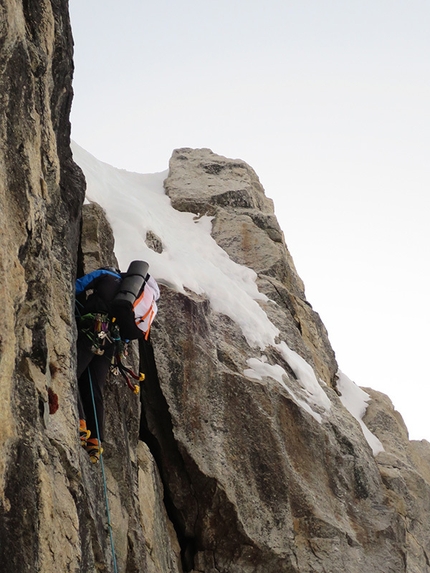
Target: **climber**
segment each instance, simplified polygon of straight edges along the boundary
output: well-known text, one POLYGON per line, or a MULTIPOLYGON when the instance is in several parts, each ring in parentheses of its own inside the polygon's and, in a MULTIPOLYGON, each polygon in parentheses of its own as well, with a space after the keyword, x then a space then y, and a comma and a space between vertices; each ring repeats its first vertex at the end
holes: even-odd
POLYGON ((109 371, 114 350, 114 344, 108 336, 109 328, 109 318, 110 305, 119 289, 121 282, 120 272, 112 268, 103 268, 88 274, 76 281, 76 301, 82 305, 79 309, 77 351, 77 375, 79 392, 78 397, 78 406, 80 421, 80 437, 82 445, 90 455, 91 461, 97 462, 101 453, 101 445, 98 440, 97 425, 101 442, 103 440, 104 414, 103 392, 107 376, 109 371), (86 297, 88 290, 94 291, 86 297), (94 409, 91 388, 94 395, 94 409))
MULTIPOLYGON (((142 261, 133 261, 126 274, 112 267, 105 267, 92 272, 76 280, 76 296, 78 312, 77 375, 79 392, 78 399, 81 444, 88 453, 92 462, 97 463, 103 450, 100 443, 104 441, 104 390, 108 373, 116 355, 119 361, 118 346, 123 346, 123 339, 144 338, 147 334, 157 310, 155 302, 159 296, 159 290, 156 281, 147 274, 148 265, 142 261), (151 319, 145 321, 145 317, 135 309, 133 303, 145 298, 150 309, 145 311, 151 319), (130 324, 134 324, 135 330, 130 329, 130 324), (133 274, 137 269, 140 275, 133 274), (122 299, 126 298, 127 307, 122 299)), ((123 376, 128 379, 128 373, 134 374, 123 366, 123 376)), ((142 313, 142 304, 138 310, 142 313)))

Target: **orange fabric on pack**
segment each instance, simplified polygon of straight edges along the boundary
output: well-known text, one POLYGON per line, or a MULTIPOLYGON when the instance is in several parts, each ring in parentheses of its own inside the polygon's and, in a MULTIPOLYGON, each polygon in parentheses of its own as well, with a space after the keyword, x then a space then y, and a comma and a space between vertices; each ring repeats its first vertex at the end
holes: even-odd
POLYGON ((137 327, 145 333, 145 339, 148 339, 150 328, 158 309, 155 300, 156 294, 152 288, 147 283, 142 293, 133 304, 133 308, 135 316, 135 320, 137 327))

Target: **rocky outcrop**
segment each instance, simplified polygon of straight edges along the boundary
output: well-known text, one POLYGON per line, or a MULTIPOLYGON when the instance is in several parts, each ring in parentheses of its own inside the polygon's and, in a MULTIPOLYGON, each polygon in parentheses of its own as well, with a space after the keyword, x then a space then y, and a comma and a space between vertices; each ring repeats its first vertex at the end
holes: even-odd
POLYGON ((388 396, 366 387, 366 391, 371 397, 371 401, 366 411, 364 421, 371 431, 380 439, 384 446, 384 451, 378 455, 377 462, 386 493, 387 498, 396 511, 404 534, 405 571, 410 572, 430 571, 430 524, 428 518, 430 511, 430 444, 426 440, 418 441, 409 441, 407 429, 400 414, 394 408, 388 396))
POLYGON ((104 266, 118 268, 118 263, 114 253, 114 238, 112 230, 106 218, 104 210, 96 203, 84 204, 82 210, 81 238, 80 243, 78 264, 79 274, 82 275, 104 266))
POLYGON ((259 290, 268 296, 270 302, 263 307, 272 321, 281 332, 281 337, 288 338, 290 346, 305 358, 328 385, 335 386, 336 362, 324 325, 305 298, 303 283, 298 275, 292 258, 285 244, 283 233, 274 214, 273 202, 265 196, 264 190, 254 170, 243 161, 224 158, 207 150, 180 149, 175 151, 170 161, 169 175, 165 182, 165 188, 175 209, 192 212, 199 216, 204 215, 214 216, 212 234, 217 242, 235 262, 251 268, 257 273, 259 290))
MULTIPOLYGON (((158 318, 152 332, 152 344, 140 343, 140 365, 134 348, 129 364, 146 372, 140 401, 115 375, 108 379, 106 393, 106 437, 102 466, 93 466, 79 444, 77 425, 73 283, 76 274, 104 265, 115 265, 114 238, 102 208, 93 204, 83 208, 84 182, 69 149, 72 60, 72 43, 66 1, 17 2, 0 2, 0 196, 1 290, 4 304, 0 332, 0 559, 4 573, 30 572, 221 573, 391 573, 429 573, 430 445, 426 442, 409 442, 405 426, 387 397, 368 389, 371 399, 364 421, 385 447, 375 458, 359 423, 342 405, 336 387, 337 364, 324 327, 308 302, 272 208, 253 170, 242 161, 226 159, 207 150, 180 149, 173 154, 165 186, 174 208, 212 217, 212 235, 232 260, 254 269, 261 296, 259 303, 280 334, 265 349, 250 345, 240 326, 229 317, 215 310, 206 295, 163 286, 158 318), (302 376, 311 376, 320 400, 312 404, 302 376)), ((153 253, 163 254, 163 238, 148 229, 144 242, 153 253)))
MULTIPOLYGON (((263 307, 280 330, 280 336, 312 365, 326 383, 323 387, 331 402, 330 413, 319 422, 300 407, 272 377, 250 378, 245 374, 251 350, 237 325, 227 317, 214 312, 205 297, 163 290, 158 323, 153 335, 158 381, 144 387, 144 407, 147 426, 161 453, 157 459, 170 500, 170 514, 188 559, 184 568, 202 572, 300 572, 321 571, 358 573, 363 571, 396 572, 427 571, 427 530, 410 524, 429 512, 426 472, 409 455, 409 466, 422 509, 404 500, 406 487, 389 486, 385 468, 387 451, 379 455, 377 463, 356 420, 343 408, 334 389, 335 361, 324 327, 305 299, 303 289, 274 218, 271 202, 266 199, 254 171, 243 162, 225 159, 206 150, 185 150, 174 152, 165 186, 174 207, 213 216, 213 235, 233 259, 256 270, 260 289, 270 297, 263 307), (420 540, 412 543, 414 533, 419 533, 420 540)), ((387 403, 374 400, 368 415, 375 409, 370 426, 385 445, 387 435, 376 429, 376 419, 397 418, 387 403)), ((265 349, 268 362, 285 366, 287 384, 298 386, 291 368, 281 361, 275 349, 265 349)), ((390 461, 390 472, 400 463, 397 449, 390 461)), ((404 429, 402 437, 405 448, 413 448, 408 443, 404 429)))

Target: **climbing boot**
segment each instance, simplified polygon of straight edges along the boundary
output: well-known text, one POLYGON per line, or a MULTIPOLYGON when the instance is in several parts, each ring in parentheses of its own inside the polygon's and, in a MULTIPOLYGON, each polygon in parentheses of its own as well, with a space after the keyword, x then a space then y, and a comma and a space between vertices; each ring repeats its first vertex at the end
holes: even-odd
POLYGON ((90 438, 89 440, 88 438, 85 448, 90 457, 90 461, 93 463, 98 463, 101 455, 103 453, 103 449, 96 438, 90 438))
POLYGON ((87 429, 86 425, 86 421, 81 419, 80 422, 79 432, 80 436, 80 442, 82 447, 86 447, 87 446, 87 442, 91 434, 91 431, 87 429))

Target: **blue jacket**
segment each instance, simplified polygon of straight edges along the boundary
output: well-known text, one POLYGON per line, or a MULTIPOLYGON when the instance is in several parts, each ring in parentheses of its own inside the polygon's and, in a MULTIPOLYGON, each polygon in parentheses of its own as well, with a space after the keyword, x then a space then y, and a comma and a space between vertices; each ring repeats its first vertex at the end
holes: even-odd
POLYGON ((122 279, 121 274, 108 269, 98 269, 76 280, 76 297, 91 289, 93 292, 83 304, 84 307, 83 314, 98 312, 109 312, 110 308, 110 304, 117 293, 119 289, 122 279))

